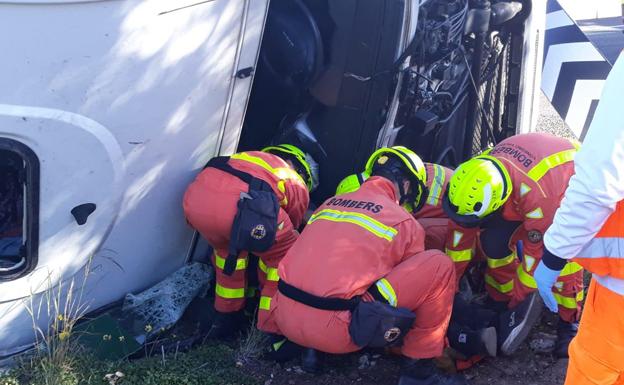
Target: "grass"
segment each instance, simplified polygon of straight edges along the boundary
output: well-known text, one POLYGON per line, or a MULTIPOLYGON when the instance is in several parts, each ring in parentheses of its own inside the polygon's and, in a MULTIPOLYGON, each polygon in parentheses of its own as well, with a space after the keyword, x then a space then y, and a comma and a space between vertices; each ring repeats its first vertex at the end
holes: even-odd
POLYGON ((175 355, 157 356, 131 361, 126 360, 118 362, 96 360, 85 354, 73 356, 68 365, 59 364, 49 365, 41 362, 42 357, 22 361, 19 366, 7 374, 0 377, 0 385, 104 385, 108 384, 119 385, 172 385, 177 384, 200 385, 223 385, 227 384, 236 385, 253 385, 259 381, 236 368, 236 350, 224 345, 206 345, 185 353, 179 353, 175 355), (120 379, 116 379, 115 373, 121 374, 120 379))
POLYGON ((80 342, 80 332, 75 327, 78 320, 84 316, 88 308, 88 302, 83 301, 82 290, 91 269, 87 266, 82 282, 75 284, 74 280, 54 286, 49 278, 48 288, 42 297, 31 295, 28 310, 32 319, 32 324, 36 337, 36 348, 29 354, 18 358, 18 364, 7 372, 0 374, 0 385, 174 385, 178 384, 191 385, 255 385, 259 380, 245 373, 237 367, 241 359, 245 361, 257 357, 262 339, 261 333, 256 331, 249 332, 238 350, 224 345, 205 345, 185 353, 176 352, 169 354, 162 353, 151 357, 130 361, 126 359, 115 361, 96 359, 80 342), (46 320, 47 328, 42 326, 42 320, 46 320))
POLYGON ((259 358, 265 351, 265 349, 268 345, 268 339, 267 335, 259 330, 255 326, 257 321, 255 316, 245 335, 240 339, 238 348, 235 353, 236 365, 241 366, 259 358))

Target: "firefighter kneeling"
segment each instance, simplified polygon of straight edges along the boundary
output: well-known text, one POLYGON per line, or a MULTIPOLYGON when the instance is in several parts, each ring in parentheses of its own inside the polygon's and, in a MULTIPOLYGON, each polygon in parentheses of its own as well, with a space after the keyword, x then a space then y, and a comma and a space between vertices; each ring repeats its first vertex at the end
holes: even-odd
POLYGON ((309 201, 309 193, 318 183, 317 167, 312 157, 293 145, 284 144, 265 148, 261 151, 240 152, 229 157, 213 158, 186 191, 184 198, 184 210, 187 220, 208 242, 214 249, 212 261, 216 271, 215 300, 216 318, 208 334, 209 338, 226 338, 234 336, 247 324, 243 309, 247 298, 255 295, 252 280, 257 277, 261 288, 258 316, 258 328, 266 332, 275 332, 276 328, 267 317, 272 297, 277 289, 277 267, 279 262, 298 237, 297 229, 303 220, 309 201))
POLYGON ((452 261, 439 250, 424 251, 424 228, 401 206, 408 203, 418 207, 427 196, 425 167, 417 155, 404 147, 382 148, 371 156, 367 169, 372 169, 371 176, 357 191, 329 199, 313 214, 306 228, 279 265, 279 290, 271 302, 270 315, 283 335, 297 344, 329 353, 349 353, 368 346, 396 346, 405 357, 399 384, 466 384, 462 376, 446 376, 437 370, 431 359, 442 354, 455 290, 455 274, 452 261))

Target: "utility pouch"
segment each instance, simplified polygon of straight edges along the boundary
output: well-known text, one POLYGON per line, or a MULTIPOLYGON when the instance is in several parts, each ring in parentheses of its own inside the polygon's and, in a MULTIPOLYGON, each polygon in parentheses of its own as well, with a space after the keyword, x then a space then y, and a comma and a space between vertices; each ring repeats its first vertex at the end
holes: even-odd
POLYGON ((377 301, 365 302, 361 301, 353 311, 349 329, 350 336, 355 344, 361 347, 371 347, 376 348, 400 345, 405 335, 411 328, 416 318, 415 314, 406 308, 396 308, 386 303, 377 301))
POLYGON ((293 300, 317 309, 331 311, 348 311, 352 312, 349 327, 349 333, 354 343, 360 347, 374 347, 374 348, 400 345, 405 335, 411 328, 415 320, 415 314, 406 308, 396 308, 381 300, 377 299, 371 302, 363 302, 359 296, 349 299, 319 297, 292 286, 282 279, 278 283, 278 289, 281 294, 293 300))
POLYGON ((236 261, 241 251, 256 252, 265 252, 275 243, 279 210, 279 204, 276 196, 272 189, 266 182, 247 173, 233 168, 227 163, 228 157, 212 158, 207 167, 213 167, 233 175, 247 183, 249 187, 248 192, 241 192, 237 206, 237 210, 231 230, 228 254, 222 271, 227 275, 232 275, 236 267, 236 261))

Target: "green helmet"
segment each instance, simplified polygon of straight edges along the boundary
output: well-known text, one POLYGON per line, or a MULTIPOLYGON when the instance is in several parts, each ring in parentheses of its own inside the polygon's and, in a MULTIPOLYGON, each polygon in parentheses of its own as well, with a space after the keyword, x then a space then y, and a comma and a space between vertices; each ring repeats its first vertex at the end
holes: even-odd
POLYGON ((360 172, 362 173, 352 174, 344 178, 339 184, 336 191, 335 195, 340 195, 358 190, 364 181, 371 176, 365 172, 360 172))
POLYGON ((400 204, 403 205, 407 204, 412 206, 415 213, 425 204, 428 193, 426 186, 427 180, 427 176, 426 169, 423 162, 417 154, 411 150, 403 146, 395 146, 391 147, 384 147, 374 152, 368 159, 364 172, 371 176, 374 170, 381 168, 390 168, 390 172, 396 177, 402 175, 408 178, 412 183, 412 192, 403 191, 403 186, 399 185, 400 191, 400 204))
POLYGON ((497 158, 487 155, 480 155, 463 163, 455 170, 449 182, 442 206, 449 217, 458 223, 470 227, 477 226, 483 219, 496 211, 507 201, 512 191, 511 179, 503 164, 497 158))
POLYGON ((262 152, 270 153, 293 161, 295 167, 295 171, 301 176, 308 187, 309 191, 313 191, 318 185, 318 166, 312 157, 308 154, 304 152, 299 148, 290 144, 281 144, 279 145, 269 146, 262 149, 262 152))

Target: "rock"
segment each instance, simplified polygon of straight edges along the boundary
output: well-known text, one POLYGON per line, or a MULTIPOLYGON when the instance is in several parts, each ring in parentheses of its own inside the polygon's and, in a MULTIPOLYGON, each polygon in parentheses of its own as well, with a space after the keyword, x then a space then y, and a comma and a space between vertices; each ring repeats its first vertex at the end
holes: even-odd
POLYGON ((264 383, 264 385, 270 385, 272 383, 272 379, 268 379, 270 380, 266 380, 264 383))
POLYGON ((293 371, 297 374, 303 374, 306 372, 299 366, 295 366, 294 368, 293 366, 293 371))
POLYGON ((297 383, 293 380, 289 380, 288 383, 290 385, 294 385, 297 383))
POLYGON ((360 377, 359 372, 356 370, 351 370, 348 374, 347 376, 349 379, 354 381, 359 379, 360 377))
POLYGON ((556 336, 551 334, 541 332, 537 333, 536 337, 530 341, 529 345, 532 350, 537 353, 547 354, 552 352, 554 349, 556 340, 556 336))
POLYGON ((538 360, 537 363, 542 369, 547 368, 553 364, 550 361, 546 360, 538 360))
POLYGON ((370 365, 369 355, 365 354, 361 356, 358 361, 359 365, 358 364, 358 369, 364 369, 369 367, 370 365))

